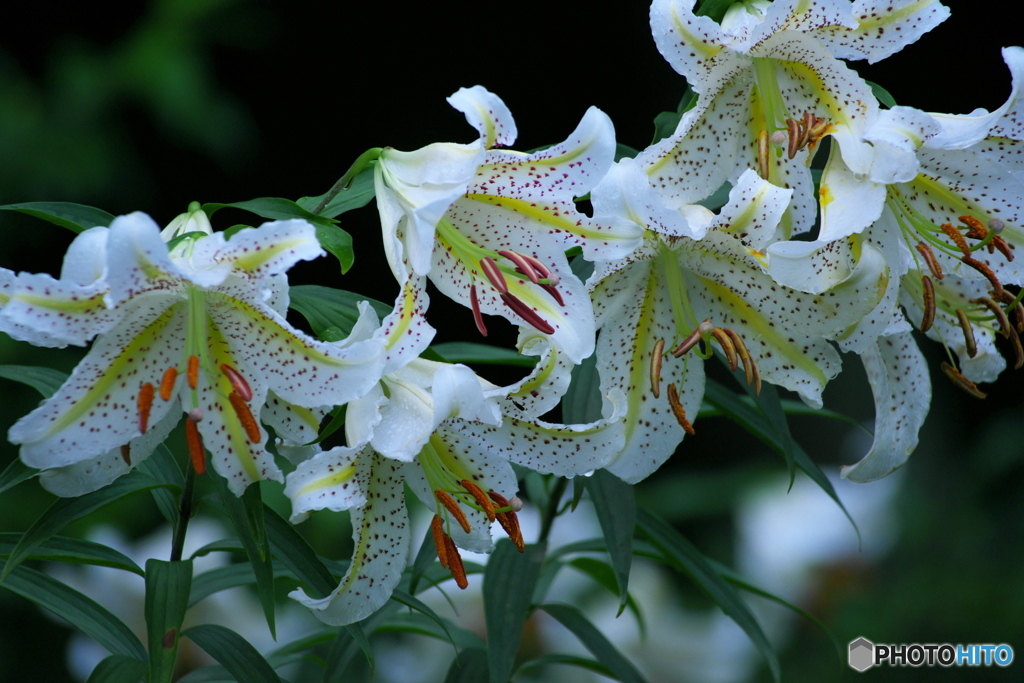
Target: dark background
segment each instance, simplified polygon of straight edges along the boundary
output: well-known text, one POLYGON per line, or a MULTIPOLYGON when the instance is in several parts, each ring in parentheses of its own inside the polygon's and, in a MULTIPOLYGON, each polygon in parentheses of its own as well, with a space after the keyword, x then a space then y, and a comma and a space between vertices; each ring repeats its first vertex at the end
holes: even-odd
MULTIPOLYGON (((191 202, 232 202, 264 196, 298 197, 323 193, 368 147, 389 145, 406 151, 437 141, 469 142, 476 134, 444 99, 461 86, 483 85, 505 99, 519 126, 518 150, 564 140, 591 104, 612 116, 620 142, 640 149, 650 142, 656 113, 675 109, 685 85, 658 53, 649 34, 646 2, 622 2, 612 12, 595 4, 526 0, 516 3, 337 3, 224 0, 163 1, 134 3, 7 3, 0 15, 0 203, 53 200, 95 205, 115 214, 144 209, 163 225, 191 202)), ((961 396, 940 376, 938 346, 922 338, 932 361, 935 402, 918 451, 909 464, 894 523, 901 531, 899 545, 882 565, 822 567, 821 590, 807 600, 843 642, 862 635, 878 642, 1009 642, 1024 658, 1024 567, 1020 373, 1007 372, 984 402, 961 396)), ((877 65, 854 65, 864 76, 885 86, 900 104, 953 113, 1000 106, 1009 92, 1009 77, 998 48, 1021 41, 1019 24, 994 11, 992 3, 959 3, 952 19, 904 51, 877 65)), ((681 525, 706 553, 728 562, 731 539, 730 505, 739 493, 733 472, 782 465, 754 441, 737 440, 731 424, 710 420, 677 458, 637 491, 655 501, 701 475, 710 505, 700 508, 676 500, 659 511, 681 525)), ((292 281, 318 281, 390 300, 396 291, 383 262, 373 206, 341 217, 355 240, 357 264, 343 280, 329 259, 295 268, 292 281)), ((0 267, 56 273, 70 234, 59 227, 0 211, 0 267)), ((30 671, 46 680, 60 680, 61 636, 27 631, 0 637, 0 679, 7 671, 30 671)), ((826 638, 809 625, 786 652, 782 668, 787 680, 814 680, 839 668, 826 638)), ((825 405, 866 420, 871 418, 870 395, 855 359, 847 359, 848 370, 828 390, 825 405)), ((24 530, 50 501, 24 484, 0 505, 0 530, 24 530)), ((839 462, 835 424, 803 418, 793 421, 809 453, 826 466, 839 462)), ((0 358, 9 363, 44 364, 70 369, 76 356, 0 340, 0 358)), ((8 624, 31 617, 32 607, 0 590, 0 607, 8 624)), ((23 415, 38 398, 6 382, 4 405, 23 415)), ((872 671, 874 676, 960 677, 965 671, 872 671)), ((453 320, 471 329, 469 313, 456 308, 452 318, 431 317, 436 327, 453 320)), ((215 227, 252 219, 247 214, 224 212, 215 227)), ((0 466, 16 456, 8 445, 0 466)), ((3 429, 15 419, 5 410, 3 429)))

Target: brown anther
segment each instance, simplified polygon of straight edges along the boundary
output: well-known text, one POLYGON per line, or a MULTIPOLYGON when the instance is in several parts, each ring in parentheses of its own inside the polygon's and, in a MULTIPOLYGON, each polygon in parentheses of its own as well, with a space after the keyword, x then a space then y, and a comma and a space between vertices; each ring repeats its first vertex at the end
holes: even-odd
POLYGON ((205 471, 205 456, 203 444, 201 436, 199 432, 197 422, 192 420, 185 421, 185 428, 186 440, 191 463, 196 473, 202 475, 205 471))
POLYGON ((550 286, 557 286, 560 282, 560 277, 554 273, 543 263, 534 257, 527 254, 520 254, 520 256, 528 262, 535 272, 539 275, 541 279, 547 279, 550 286))
POLYGON ((509 250, 500 250, 497 253, 513 262, 516 266, 518 271, 524 275, 534 284, 539 284, 540 277, 530 263, 519 253, 509 250))
POLYGON ((743 364, 746 382, 749 387, 753 384, 756 367, 745 344, 739 334, 730 328, 725 328, 725 331, 729 336, 732 341, 743 364))
POLYGON ((966 215, 957 217, 959 221, 969 229, 964 233, 966 237, 979 240, 984 240, 988 235, 988 229, 980 220, 972 216, 966 215))
POLYGON ((435 498, 444 506, 460 525, 464 532, 468 533, 471 531, 471 527, 465 514, 457 503, 448 493, 441 489, 436 489, 434 492, 435 498))
POLYGON ((708 317, 676 347, 671 352, 673 356, 677 358, 682 356, 694 347, 703 338, 712 334, 715 328, 710 322, 708 317))
POLYGON ((829 126, 827 119, 818 117, 814 117, 812 126, 808 127, 807 142, 808 149, 812 150, 821 139, 827 133, 829 126))
POLYGON ((512 501, 519 501, 519 509, 521 509, 521 501, 514 497, 511 501, 505 498, 500 494, 492 490, 486 493, 500 509, 510 507, 513 509, 507 512, 496 512, 496 518, 498 522, 520 552, 524 552, 525 545, 515 510, 517 509, 512 501))
POLYGON ((660 398, 660 385, 661 373, 663 362, 663 352, 665 344, 664 339, 659 339, 654 345, 650 367, 650 380, 652 389, 652 393, 655 398, 660 398))
POLYGON ((154 397, 154 387, 152 383, 147 382, 141 385, 137 398, 138 420, 139 431, 145 435, 148 427, 148 423, 154 397))
POLYGON ((130 444, 127 444, 120 446, 120 453, 122 458, 126 465, 131 465, 130 452, 130 444))
POLYGON ((484 257, 479 262, 483 273, 495 290, 504 295, 508 293, 508 286, 503 274, 492 258, 488 257, 484 257))
POLYGON ((233 367, 225 363, 220 365, 221 370, 229 380, 235 391, 241 396, 244 401, 248 402, 252 400, 253 394, 250 386, 243 376, 233 367))
POLYGON ((460 483, 465 489, 476 501, 478 505, 482 508, 486 515, 489 522, 494 522, 496 518, 495 515, 495 509, 492 501, 476 483, 467 479, 463 479, 460 483))
POLYGON ((758 171, 761 178, 765 180, 769 180, 770 168, 770 146, 769 135, 766 130, 762 130, 758 133, 757 146, 757 151, 758 171))
POLYGON ((918 242, 915 248, 921 255, 932 273, 937 279, 942 280, 944 277, 940 264, 930 246, 923 242, 918 242))
POLYGON ((794 159, 801 146, 801 139, 804 134, 801 130, 798 122, 792 118, 786 118, 788 137, 787 155, 789 159, 794 159))
POLYGON ((1008 336, 1014 348, 1015 356, 1015 360, 1014 369, 1020 369, 1024 364, 1024 349, 1022 346, 1020 338, 1016 330, 1012 327, 1009 328, 1010 333, 1008 336))
POLYGON ((171 400, 175 382, 178 372, 175 367, 168 367, 163 376, 159 390, 159 394, 162 400, 167 401, 171 400))
POLYGON ((499 295, 504 303, 528 323, 544 334, 553 334, 556 330, 531 308, 517 298, 506 292, 499 295))
POLYGON ((1017 302, 1013 310, 1016 320, 1016 329, 1018 333, 1024 333, 1024 304, 1017 302))
POLYGON ((991 312, 999 324, 1001 333, 1005 337, 1009 337, 1012 330, 1009 320, 1002 308, 994 301, 990 298, 986 297, 974 299, 970 303, 983 305, 991 312))
POLYGON ((953 366, 944 360, 941 364, 941 369, 953 383, 967 393, 977 398, 982 399, 986 398, 987 394, 983 392, 972 382, 966 378, 953 366))
POLYGON ((998 249, 1008 261, 1014 261, 1014 253, 1004 238, 998 235, 996 235, 989 244, 990 249, 990 253, 992 253, 992 248, 998 249))
POLYGON ((998 278, 988 265, 981 261, 975 259, 968 256, 961 257, 962 262, 972 267, 986 277, 993 286, 992 294, 998 298, 1004 290, 1001 283, 998 278))
POLYGON ((966 241, 961 233, 949 223, 941 224, 940 228, 954 243, 961 251, 965 257, 970 257, 972 252, 966 241))
POLYGON ((471 305, 474 321, 477 328, 481 335, 486 337, 488 334, 479 305, 475 284, 474 282, 470 288, 470 293, 471 305))
POLYGON ((446 535, 444 537, 446 548, 446 552, 449 566, 448 568, 460 589, 466 589, 468 586, 468 581, 463 563, 457 548, 450 536, 446 535))
POLYGON ((688 420, 684 409, 680 401, 679 395, 675 383, 670 383, 667 388, 668 400, 673 413, 679 424, 688 435, 695 435, 695 431, 692 425, 688 420))
POLYGON ((920 330, 923 334, 930 329, 934 321, 936 312, 936 306, 934 288, 931 278, 927 275, 922 275, 923 314, 920 326, 920 330))
POLYGON ((716 327, 712 333, 713 336, 718 342, 726 356, 730 369, 735 372, 739 368, 737 353, 732 341, 728 334, 721 328, 716 327))
POLYGON ((261 435, 259 427, 250 410, 248 405, 237 391, 233 391, 228 397, 232 407, 241 424, 245 430, 250 442, 255 444, 261 442, 261 435))
POLYGON ((431 523, 431 529, 439 561, 443 568, 448 569, 449 565, 447 553, 447 545, 445 541, 445 533, 443 527, 443 521, 439 514, 435 514, 431 523))
POLYGON ((190 388, 194 390, 197 389, 198 382, 199 358, 192 354, 188 359, 187 364, 187 380, 190 388))
POLYGON ((975 337, 973 329, 967 315, 963 310, 958 308, 955 312, 964 335, 966 349, 970 358, 974 358, 977 354, 977 350, 975 337))
POLYGON ((564 307, 565 305, 564 301, 560 293, 554 285, 542 283, 539 285, 552 296, 560 306, 564 307))

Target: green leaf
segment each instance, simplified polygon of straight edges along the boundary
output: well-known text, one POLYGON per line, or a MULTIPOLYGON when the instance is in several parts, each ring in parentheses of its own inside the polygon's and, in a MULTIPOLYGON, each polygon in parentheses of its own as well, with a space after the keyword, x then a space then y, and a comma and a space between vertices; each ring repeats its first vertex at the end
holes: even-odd
MULTIPOLYGON (((193 607, 207 597, 215 593, 240 586, 256 584, 256 575, 250 562, 244 562, 215 568, 204 572, 196 576, 192 581, 188 607, 193 607)), ((274 565, 274 578, 294 576, 286 567, 274 565)))
POLYGON ((609 678, 615 678, 615 674, 609 669, 598 661, 583 657, 559 654, 549 654, 528 660, 518 667, 517 672, 521 674, 536 670, 542 670, 551 665, 556 665, 560 664, 573 666, 594 672, 609 678))
POLYGON ((348 232, 338 226, 325 226, 318 223, 315 227, 317 239, 323 248, 337 258, 340 265, 341 273, 345 274, 354 264, 354 252, 352 238, 348 232))
POLYGON ((111 502, 140 491, 148 490, 160 485, 151 478, 137 471, 133 471, 119 478, 109 485, 91 493, 75 498, 57 499, 24 534, 10 555, 3 571, 0 575, 0 584, 4 583, 9 573, 34 552, 36 548, 45 541, 55 535, 68 524, 111 502))
POLYGON ((592 422, 601 418, 602 397, 600 391, 600 378, 596 368, 596 354, 593 354, 572 368, 570 385, 561 401, 563 421, 568 424, 592 422))
POLYGON ((483 592, 485 620, 488 637, 489 680, 493 683, 505 683, 509 680, 518 650, 524 624, 530 609, 530 603, 545 555, 545 544, 528 545, 523 553, 519 553, 514 545, 506 538, 497 542, 489 560, 483 583, 483 592))
POLYGON ((350 292, 317 285, 299 285, 289 288, 290 306, 305 317, 316 335, 321 336, 323 332, 335 328, 341 331, 342 336, 348 336, 359 317, 358 302, 366 300, 373 307, 380 319, 392 312, 392 307, 384 303, 350 292))
POLYGON ((14 487, 38 474, 40 470, 35 469, 27 466, 19 459, 15 459, 8 465, 0 476, 0 493, 14 487))
POLYGON ((433 609, 418 599, 402 590, 397 589, 392 593, 391 600, 395 601, 419 612, 435 622, 444 631, 447 638, 454 646, 455 644, 448 630, 448 622, 440 617, 433 609))
POLYGON ((180 514, 178 499, 184 487, 184 476, 174 457, 165 442, 158 445, 150 457, 137 464, 137 470, 151 477, 156 481, 166 486, 152 489, 151 494, 161 514, 173 527, 178 523, 180 514))
POLYGON ((870 81, 865 81, 870 87, 874 96, 887 108, 898 106, 894 98, 885 88, 878 84, 870 81))
MULTIPOLYGON (((330 218, 334 218, 349 211, 361 208, 369 203, 375 195, 373 166, 368 166, 356 176, 348 188, 339 192, 318 215, 330 218)), ((305 209, 312 212, 327 193, 313 197, 304 197, 298 200, 298 204, 305 209)))
POLYGON ((0 377, 23 383, 37 390, 44 398, 48 398, 68 379, 68 374, 47 367, 12 365, 0 365, 0 377))
POLYGON ((618 681, 643 683, 643 676, 583 614, 580 610, 570 605, 558 603, 541 604, 540 609, 546 612, 571 631, 590 652, 596 657, 598 661, 609 669, 618 681))
POLYGON ((41 572, 27 567, 16 567, 9 571, 5 568, 6 578, 2 586, 63 618, 112 653, 140 660, 147 660, 147 653, 142 644, 127 626, 105 608, 86 596, 41 572))
POLYGON ((781 679, 777 655, 750 609, 731 586, 721 578, 704 556, 686 539, 673 528, 641 508, 638 512, 638 525, 650 539, 664 554, 665 559, 679 570, 689 575, 698 586, 707 593, 716 604, 745 631, 755 646, 765 658, 776 683, 781 679))
POLYGON ((468 364, 472 363, 497 365, 530 368, 534 367, 538 359, 537 357, 523 355, 512 349, 473 342, 449 342, 431 346, 448 362, 468 364))
POLYGON ((387 620, 374 629, 375 633, 391 631, 424 635, 453 644, 460 651, 469 648, 476 648, 485 649, 486 645, 479 635, 468 629, 460 627, 446 620, 440 623, 423 614, 402 612, 389 616, 387 620))
POLYGON ((99 663, 87 679, 86 683, 137 683, 146 677, 148 670, 147 663, 138 659, 122 655, 110 655, 99 663))
POLYGON ((115 217, 103 210, 88 206, 66 202, 27 202, 14 204, 0 205, 0 210, 16 211, 45 220, 78 233, 93 227, 102 226, 109 226, 115 217))
POLYGON ((593 501, 606 543, 608 552, 615 574, 620 602, 619 614, 625 609, 628 596, 628 583, 632 557, 632 546, 636 509, 633 487, 602 468, 586 480, 587 489, 593 501))
MULTIPOLYGON (((53 561, 109 567, 132 572, 144 577, 144 571, 132 560, 116 550, 95 542, 59 536, 54 536, 35 547, 27 559, 53 561)), ((15 532, 0 533, 0 556, 8 557, 23 534, 15 532)))
POLYGON ((169 562, 151 559, 146 562, 145 618, 147 625, 150 667, 149 683, 171 683, 175 666, 181 627, 187 610, 193 570, 192 560, 169 562))
POLYGON ((701 0, 699 7, 695 12, 696 16, 706 16, 720 24, 729 7, 733 5, 735 0, 701 0))
POLYGON ((477 648, 469 648, 459 652, 449 669, 445 679, 445 683, 479 683, 488 679, 489 663, 488 651, 477 648))
POLYGON ((359 623, 353 623, 342 627, 349 635, 362 651, 369 665, 369 680, 373 679, 375 668, 375 662, 372 647, 362 627, 359 623))
POLYGON ((312 597, 324 597, 330 594, 337 585, 337 581, 307 542, 290 523, 265 504, 263 514, 266 533, 273 556, 281 564, 297 579, 306 586, 308 594, 312 597))
POLYGON ((276 634, 273 564, 264 524, 263 509, 259 483, 250 485, 241 497, 237 497, 228 489, 226 481, 221 477, 214 476, 210 478, 215 482, 221 501, 235 531, 243 546, 256 578, 257 591, 271 634, 276 634))
POLYGON ((663 111, 656 115, 654 121, 655 132, 653 137, 652 144, 670 136, 674 133, 682 117, 682 112, 677 112, 663 111))
POLYGON ((409 593, 415 596, 421 578, 426 574, 428 568, 432 566, 437 555, 433 539, 433 534, 432 529, 428 526, 423 541, 420 545, 413 563, 408 568, 410 577, 409 582, 409 593))
POLYGON ((211 624, 204 624, 187 629, 182 634, 190 639, 225 667, 236 680, 248 683, 280 683, 280 679, 260 653, 240 635, 224 627, 211 624))
POLYGON ((629 593, 626 593, 624 598, 619 595, 619 585, 614 568, 603 561, 590 557, 577 557, 565 563, 584 573, 612 594, 618 596, 623 604, 628 607, 635 617, 639 627, 641 638, 646 637, 646 626, 639 606, 629 593))
POLYGON ((628 145, 621 143, 617 143, 614 158, 616 162, 624 158, 634 158, 639 155, 640 151, 628 145))

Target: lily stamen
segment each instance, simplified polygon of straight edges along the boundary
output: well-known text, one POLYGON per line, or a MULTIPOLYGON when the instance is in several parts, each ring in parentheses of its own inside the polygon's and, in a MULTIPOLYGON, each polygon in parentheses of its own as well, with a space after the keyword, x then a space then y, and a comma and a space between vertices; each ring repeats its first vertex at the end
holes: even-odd
POLYGON ((976 341, 973 329, 965 312, 961 309, 957 308, 955 312, 964 335, 966 349, 969 357, 974 358, 977 354, 977 350, 976 341))
POLYGON ((740 335, 730 328, 725 328, 724 331, 730 338, 743 364, 746 382, 748 386, 754 385, 756 381, 755 391, 759 396, 760 390, 760 379, 758 370, 747 348, 740 335))
POLYGON ((918 242, 915 248, 920 253, 932 274, 941 281, 944 277, 941 267, 933 251, 930 246, 923 242, 918 242))
POLYGON ((679 424, 684 430, 688 434, 692 436, 696 434, 692 425, 688 420, 684 409, 681 403, 675 383, 670 383, 667 388, 668 400, 673 413, 679 424))
POLYGON ((188 357, 187 366, 187 380, 190 388, 196 391, 198 384, 199 358, 195 354, 188 357))
POLYGON ((233 391, 228 397, 231 405, 235 412, 251 443, 259 443, 261 439, 259 427, 250 410, 248 405, 237 391, 233 391))
POLYGON ((650 377, 653 395, 656 399, 660 397, 660 379, 663 362, 663 352, 665 343, 664 339, 659 339, 655 344, 652 353, 652 357, 650 369, 650 377))
POLYGON ((154 397, 154 387, 152 383, 146 382, 141 385, 137 398, 138 420, 139 429, 141 433, 145 434, 148 427, 148 423, 154 397))
POLYGON ((174 386, 178 372, 176 367, 169 367, 165 371, 161 381, 159 393, 161 400, 168 401, 172 398, 174 386))
POLYGON ((767 180, 770 172, 770 139, 767 130, 761 130, 758 135, 757 144, 757 152, 758 172, 761 178, 767 180))
POLYGON ((535 311, 520 300, 507 292, 500 295, 504 303, 528 323, 544 334, 554 334, 555 329, 541 317, 535 311))
POLYGON ((1004 337, 1009 337, 1012 330, 1009 320, 1002 308, 993 299, 986 297, 974 299, 970 303, 984 305, 993 315, 1000 326, 1000 331, 1004 337))
POLYGON ((735 372, 738 368, 738 358, 735 347, 731 339, 722 328, 715 327, 712 334, 714 338, 719 344, 726 356, 731 371, 735 372))
POLYGON ((496 518, 496 513, 494 505, 492 501, 476 483, 464 478, 460 483, 464 488, 474 499, 486 515, 489 522, 494 522, 496 518))
POLYGON ((475 283, 474 281, 470 288, 470 293, 471 307, 475 324, 481 335, 485 337, 489 335, 483 319, 479 304, 475 283))
POLYGON ((120 454, 122 458, 126 465, 131 465, 130 456, 130 444, 125 444, 120 447, 120 454))
POLYGON ((192 419, 191 413, 185 423, 185 431, 187 444, 191 463, 196 473, 202 475, 205 471, 205 452, 201 436, 198 430, 197 420, 192 419))
POLYGON ((226 375, 235 391, 241 396, 243 400, 247 402, 252 400, 253 394, 251 389, 248 383, 242 375, 233 367, 225 363, 220 365, 221 371, 226 375))
POLYGON ((470 533, 471 527, 465 514, 455 500, 445 491, 437 488, 434 492, 435 497, 448 511, 456 520, 465 533, 470 533))
POLYGON ((701 322, 696 329, 692 332, 676 347, 671 352, 674 357, 679 358, 697 345, 701 339, 705 339, 712 334, 715 329, 708 318, 701 322))
MULTIPOLYGON (((496 518, 499 523, 510 539, 521 553, 524 552, 525 545, 515 510, 518 508, 510 501, 497 492, 491 490, 486 493, 500 509, 509 507, 512 511, 504 512, 496 512, 496 518)), ((519 501, 516 497, 512 501, 519 501)))
POLYGON ((540 277, 538 273, 526 259, 519 253, 509 250, 500 250, 497 253, 513 262, 516 266, 518 272, 524 275, 534 284, 540 284, 540 277))
POLYGON ((965 377, 953 366, 944 360, 941 364, 941 369, 953 382, 957 386, 967 393, 977 398, 982 399, 986 398, 987 394, 983 392, 972 382, 965 377))
POLYGON ((928 275, 922 275, 923 295, 923 314, 920 326, 920 330, 923 334, 930 329, 934 321, 936 313, 936 302, 935 298, 934 285, 931 279, 928 275))
POLYGON ((503 295, 507 294, 509 290, 504 276, 494 260, 489 257, 484 257, 479 262, 482 271, 496 291, 503 295))
POLYGON ((457 548, 450 536, 444 535, 444 541, 446 545, 447 557, 449 565, 448 568, 460 589, 466 589, 468 586, 468 581, 463 563, 457 548))
POLYGON ((447 549, 447 544, 444 539, 446 535, 443 528, 443 521, 439 514, 435 514, 431 523, 431 530, 437 553, 439 562, 443 568, 448 569, 449 565, 447 549))

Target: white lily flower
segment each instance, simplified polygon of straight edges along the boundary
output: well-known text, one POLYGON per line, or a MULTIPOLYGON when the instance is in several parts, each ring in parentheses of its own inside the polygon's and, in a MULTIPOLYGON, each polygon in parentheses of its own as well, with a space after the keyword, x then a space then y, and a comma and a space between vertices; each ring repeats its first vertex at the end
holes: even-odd
POLYGON ((823 386, 840 371, 840 357, 828 341, 853 325, 877 304, 886 288, 887 274, 880 255, 869 246, 844 282, 821 295, 809 295, 781 286, 764 271, 763 249, 772 237, 792 192, 763 181, 751 170, 740 177, 720 215, 705 217, 706 225, 699 227, 699 214, 668 211, 659 206, 655 190, 638 191, 635 179, 645 177, 637 164, 623 161, 592 194, 597 216, 611 211, 633 220, 646 230, 644 246, 625 260, 598 264, 589 282, 600 329, 597 351, 602 390, 609 394, 614 387, 625 393, 625 448, 606 468, 627 482, 637 482, 655 471, 674 451, 686 432, 693 433, 689 418, 699 409, 704 391, 703 359, 710 357, 712 340, 720 346, 735 370, 742 364, 749 384, 759 385, 761 379, 796 391, 807 404, 820 408, 823 386), (615 190, 613 184, 630 186, 632 191, 615 190), (688 236, 703 233, 700 240, 688 236))
POLYGON ((601 224, 576 211, 573 199, 590 191, 612 163, 615 147, 613 128, 607 116, 595 108, 590 108, 577 128, 565 142, 530 154, 494 148, 514 143, 516 128, 502 100, 479 86, 459 91, 448 99, 480 133, 480 140, 470 145, 434 144, 412 153, 384 150, 378 158, 375 177, 387 254, 393 272, 400 282, 415 276, 427 276, 442 293, 472 309, 477 327, 486 335, 483 314, 503 315, 519 325, 528 325, 546 334, 576 363, 590 354, 593 347, 593 316, 582 283, 571 273, 563 250, 579 244, 589 260, 622 257, 638 244, 638 233, 630 226, 601 224))
POLYGON ((34 278, 24 279, 0 314, 25 327, 43 328, 52 336, 74 337, 79 324, 102 332, 66 383, 49 399, 10 428, 9 440, 21 446, 21 457, 28 466, 54 471, 42 480, 62 495, 79 495, 104 485, 145 458, 185 413, 193 463, 203 467, 203 445, 211 454, 213 466, 238 495, 253 481, 284 479, 265 446, 266 433, 257 420, 271 392, 281 401, 306 409, 344 403, 368 391, 377 382, 384 363, 383 345, 376 339, 341 346, 321 343, 293 328, 276 309, 287 307, 287 293, 283 273, 295 263, 322 255, 313 227, 302 220, 279 221, 240 231, 228 240, 193 221, 170 252, 156 224, 143 213, 117 217, 106 234, 105 262, 110 267, 101 282, 107 306, 88 316, 60 291, 38 286, 34 278))
POLYGON ((843 0, 779 0, 767 6, 759 3, 732 10, 720 26, 707 17, 695 16, 692 0, 655 0, 651 8, 651 26, 660 52, 700 96, 695 107, 684 114, 674 134, 647 149, 638 157, 667 203, 674 208, 706 198, 724 182, 733 182, 750 167, 774 184, 794 190, 794 197, 778 230, 782 240, 811 228, 817 215, 809 164, 817 143, 827 135, 839 146, 844 162, 857 173, 868 173, 872 148, 863 138, 866 126, 879 109, 869 85, 841 62, 840 58, 877 60, 902 48, 948 16, 948 10, 936 2, 847 2, 843 0))

